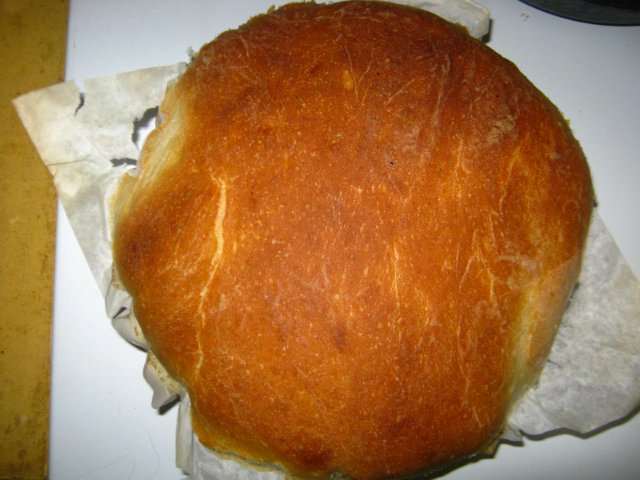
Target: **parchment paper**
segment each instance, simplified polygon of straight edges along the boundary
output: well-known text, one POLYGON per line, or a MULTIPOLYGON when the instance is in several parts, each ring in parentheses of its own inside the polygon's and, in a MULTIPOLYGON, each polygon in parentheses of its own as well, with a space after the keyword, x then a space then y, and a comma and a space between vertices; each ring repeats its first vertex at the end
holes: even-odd
MULTIPOLYGON (((147 347, 131 311, 129 296, 112 283, 112 266, 109 212, 109 200, 121 176, 134 168, 139 154, 140 126, 162 99, 167 83, 178 76, 184 68, 184 64, 142 70, 86 81, 81 89, 72 81, 29 93, 15 100, 14 104, 43 161, 52 173, 59 196, 105 301, 107 312, 118 332, 133 343, 147 347)), ((593 219, 579 284, 570 303, 538 385, 527 394, 510 416, 505 438, 515 439, 520 433, 537 434, 563 429, 586 433, 624 417, 640 404, 640 286, 596 212, 593 219)), ((223 458, 201 446, 192 431, 189 416, 189 399, 181 386, 169 378, 153 356, 149 353, 144 375, 154 390, 152 405, 157 408, 180 395, 177 435, 177 465, 198 479, 284 478, 282 473, 257 470, 230 458, 223 458)), ((475 16, 463 13, 469 2, 452 2, 454 14, 469 19, 467 28, 480 38, 488 32, 488 11, 472 10, 475 16)), ((414 2, 442 13, 442 1, 414 2)))

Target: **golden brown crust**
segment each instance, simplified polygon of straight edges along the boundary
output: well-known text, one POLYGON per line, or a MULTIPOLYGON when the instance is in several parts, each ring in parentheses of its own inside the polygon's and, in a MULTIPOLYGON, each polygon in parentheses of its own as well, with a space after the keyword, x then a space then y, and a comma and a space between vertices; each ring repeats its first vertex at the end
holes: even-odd
POLYGON ((374 478, 431 468, 482 449, 499 435, 512 400, 535 380, 554 336, 563 306, 577 276, 592 205, 591 179, 583 155, 560 114, 512 65, 457 28, 425 12, 379 2, 349 2, 330 5, 293 4, 254 19, 204 46, 162 105, 166 119, 144 148, 140 178, 122 188, 117 206, 114 252, 118 272, 134 299, 137 318, 156 356, 191 394, 195 430, 204 444, 260 461, 279 463, 301 475, 324 475, 336 469, 356 478, 374 478))

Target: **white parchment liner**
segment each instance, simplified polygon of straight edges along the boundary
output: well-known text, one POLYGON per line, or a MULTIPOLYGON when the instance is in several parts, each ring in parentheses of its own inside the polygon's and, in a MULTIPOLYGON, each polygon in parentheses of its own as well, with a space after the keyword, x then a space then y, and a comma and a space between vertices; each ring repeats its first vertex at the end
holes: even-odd
MULTIPOLYGON (((134 127, 147 112, 160 104, 168 82, 177 77, 184 68, 184 64, 142 70, 86 81, 82 90, 72 81, 22 95, 13 102, 43 161, 52 173, 57 190, 72 227, 105 300, 107 313, 119 333, 133 343, 146 347, 144 338, 130 309, 131 298, 113 282, 109 212, 109 201, 120 178, 132 168, 140 152, 134 140, 134 127)), ((603 427, 627 415, 640 404, 640 286, 597 213, 593 219, 578 287, 571 300, 538 385, 527 394, 510 416, 504 438, 515 439, 522 433, 536 435, 561 429, 584 433, 603 427)), ((177 434, 177 465, 197 479, 230 479, 283 478, 282 472, 258 470, 229 458, 222 458, 202 446, 192 432, 189 415, 190 401, 183 388, 169 377, 152 354, 148 354, 144 375, 154 390, 152 404, 156 409, 180 395, 177 434)), ((465 0, 452 2, 434 1, 407 1, 464 24, 477 38, 486 35, 489 24, 488 12, 465 0)))

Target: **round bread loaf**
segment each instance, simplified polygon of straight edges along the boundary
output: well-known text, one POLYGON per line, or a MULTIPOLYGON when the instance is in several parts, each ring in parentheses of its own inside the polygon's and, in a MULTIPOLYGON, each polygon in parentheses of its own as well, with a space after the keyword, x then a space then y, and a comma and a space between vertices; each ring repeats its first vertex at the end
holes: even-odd
POLYGON ((437 468, 490 447, 501 433, 511 406, 537 379, 578 273, 593 202, 590 173, 580 148, 558 110, 510 63, 457 27, 419 9, 378 2, 347 2, 328 5, 292 4, 253 19, 203 47, 177 82, 170 86, 160 110, 163 121, 145 143, 137 177, 125 178, 115 202, 114 257, 119 278, 134 299, 134 311, 153 353, 191 395, 193 427, 203 445, 255 462, 279 465, 298 476, 327 476, 334 472, 361 479, 395 476, 437 468))

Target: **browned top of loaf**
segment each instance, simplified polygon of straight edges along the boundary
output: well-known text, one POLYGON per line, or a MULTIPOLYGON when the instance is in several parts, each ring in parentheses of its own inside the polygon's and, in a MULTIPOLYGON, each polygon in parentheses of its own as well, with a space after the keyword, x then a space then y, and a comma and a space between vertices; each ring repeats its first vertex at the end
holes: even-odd
POLYGON ((194 428, 205 445, 258 461, 280 463, 300 475, 323 475, 336 469, 358 478, 370 478, 431 468, 483 449, 499 435, 511 402, 534 380, 551 343, 565 301, 577 274, 593 201, 589 172, 579 147, 558 111, 509 63, 458 28, 420 10, 382 3, 356 2, 328 5, 294 4, 256 18, 204 46, 181 79, 170 88, 161 109, 166 119, 144 147, 140 179, 126 181, 118 198, 114 251, 118 272, 135 301, 135 312, 154 352, 170 372, 187 387, 192 400, 194 428))

